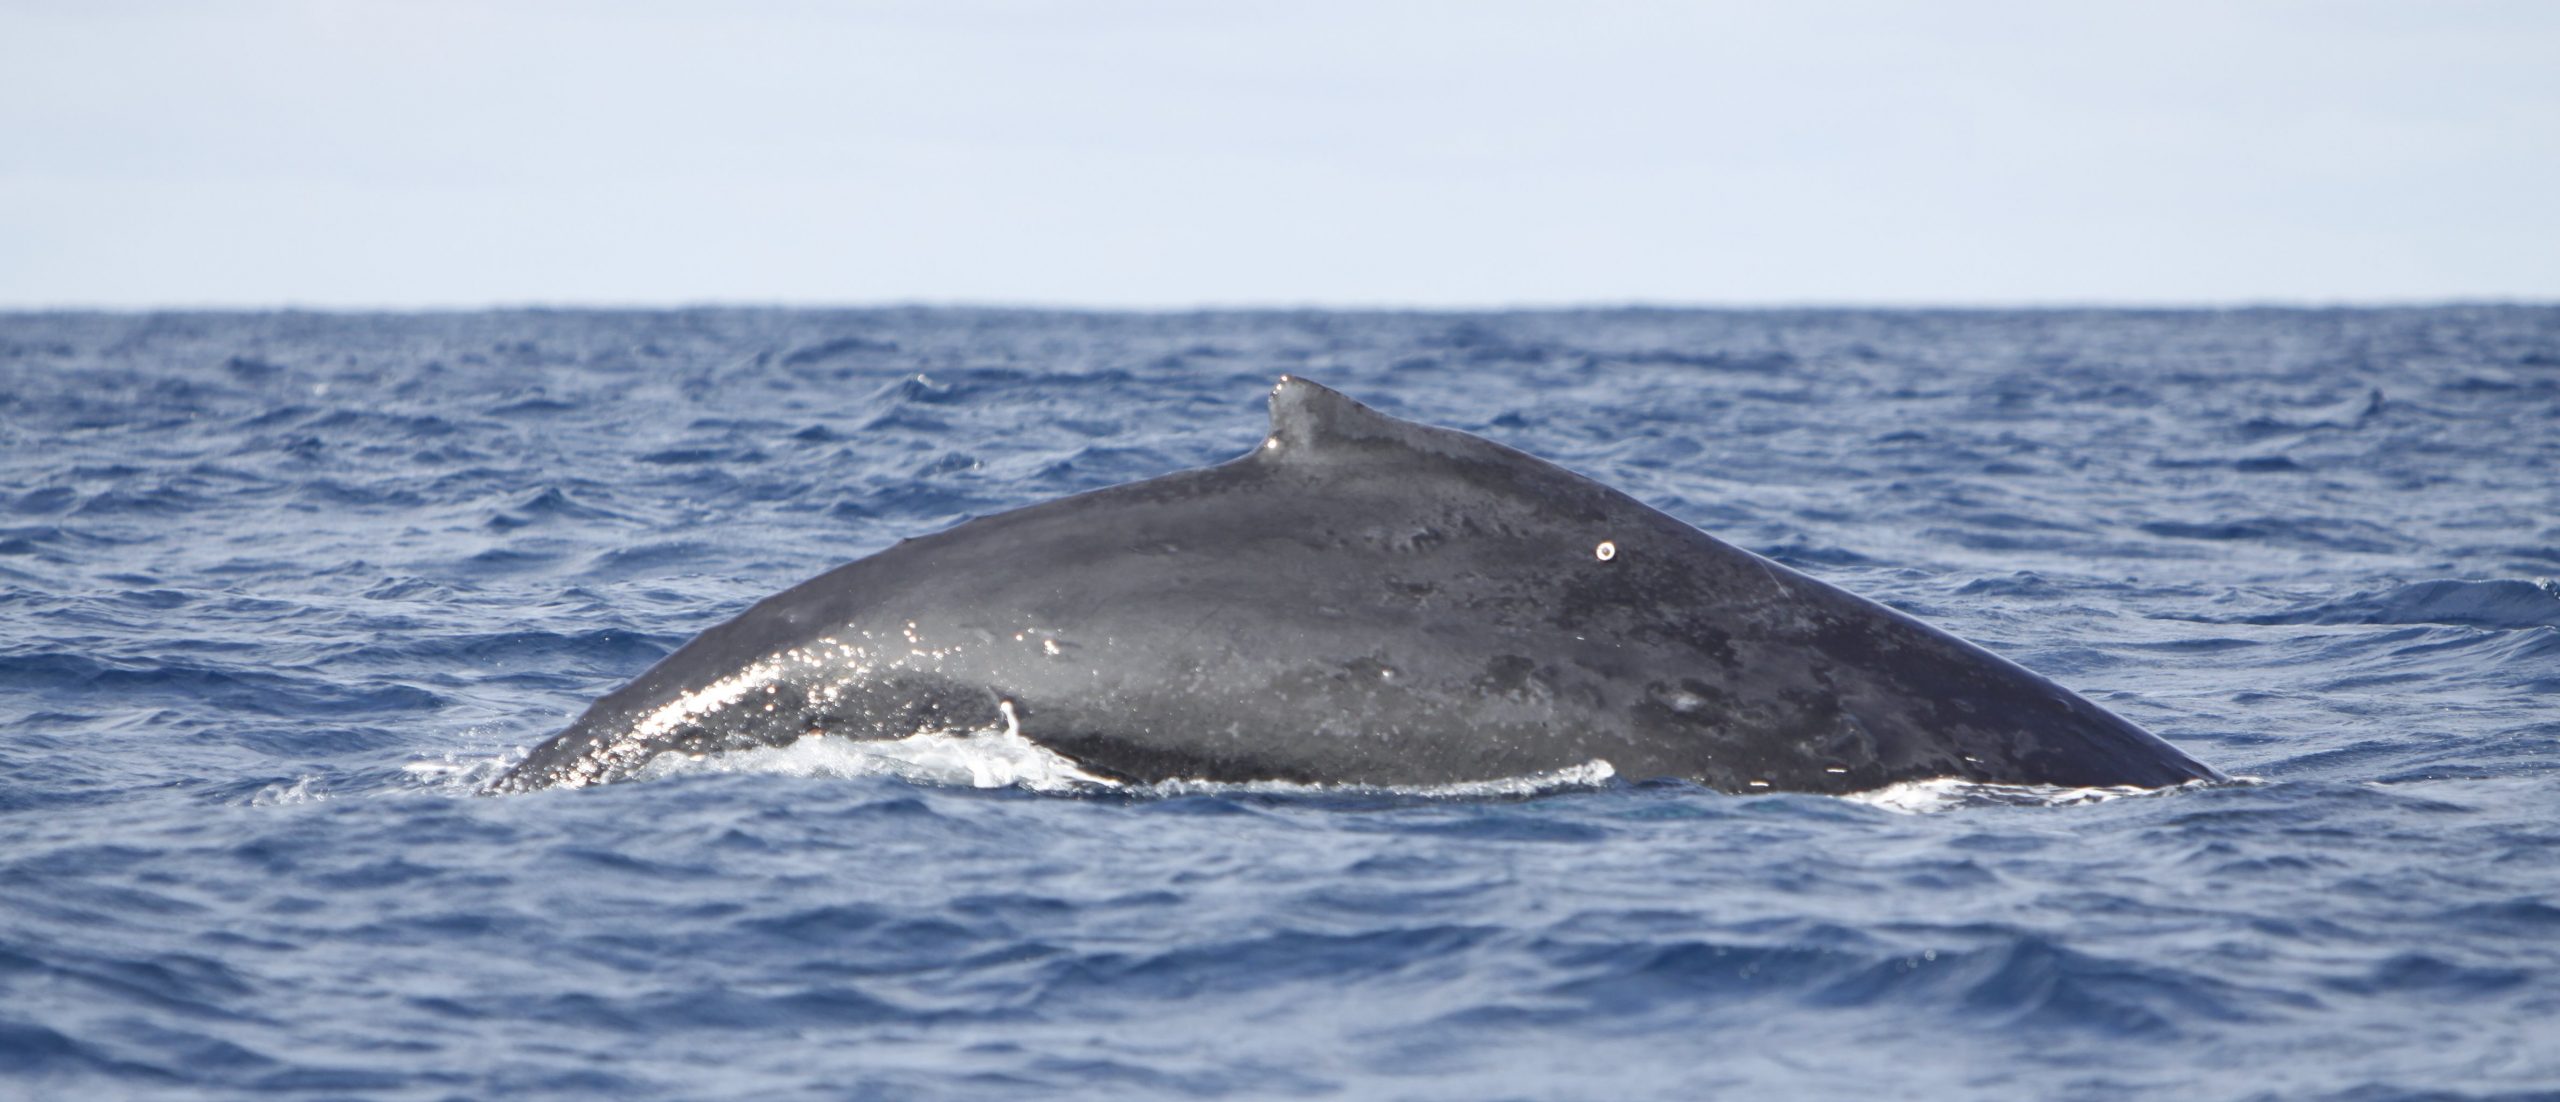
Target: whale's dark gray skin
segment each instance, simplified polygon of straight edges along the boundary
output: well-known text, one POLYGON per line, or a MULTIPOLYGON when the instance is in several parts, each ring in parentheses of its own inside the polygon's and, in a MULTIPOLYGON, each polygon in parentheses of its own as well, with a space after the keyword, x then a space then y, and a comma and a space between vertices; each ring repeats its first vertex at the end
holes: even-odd
POLYGON ((1392 419, 1307 380, 1284 377, 1271 394, 1271 435, 1237 460, 1030 506, 903 542, 790 589, 709 630, 594 706, 490 787, 502 792, 620 780, 659 755, 781 745, 813 734, 865 740, 1004 726, 1100 775, 1120 779, 1436 785, 1522 776, 1607 761, 1625 779, 1682 778, 1723 791, 1853 792, 1920 778, 2066 786, 2162 786, 2220 776, 2147 732, 2031 672, 1909 617, 1734 547, 1587 478, 1471 434, 1392 419))

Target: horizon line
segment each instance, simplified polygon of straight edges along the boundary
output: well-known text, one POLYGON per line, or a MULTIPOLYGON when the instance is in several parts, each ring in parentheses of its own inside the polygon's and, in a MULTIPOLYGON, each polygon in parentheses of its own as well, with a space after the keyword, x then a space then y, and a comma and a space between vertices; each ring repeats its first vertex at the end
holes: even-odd
POLYGON ((705 311, 837 311, 860 312, 923 311, 1158 315, 1288 313, 1448 314, 1662 312, 2056 312, 2193 312, 2391 310, 2473 308, 2544 308, 2560 306, 2560 297, 2450 295, 2442 297, 2376 298, 2251 297, 2238 299, 1865 300, 1692 301, 1629 299, 1456 304, 1261 300, 1187 303, 1114 303, 987 299, 790 300, 786 299, 605 300, 508 300, 414 303, 209 302, 138 304, 94 303, 0 303, 0 315, 129 314, 340 314, 615 313, 705 311))

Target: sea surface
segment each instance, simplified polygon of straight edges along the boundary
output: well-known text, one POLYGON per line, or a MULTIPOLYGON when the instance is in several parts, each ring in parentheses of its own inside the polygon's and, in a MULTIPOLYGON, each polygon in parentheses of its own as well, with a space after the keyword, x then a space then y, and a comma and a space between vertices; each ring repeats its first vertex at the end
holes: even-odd
POLYGON ((2362 310, 1089 313, 938 309, 0 315, 0 1098, 1340 1099, 2560 1099, 2560 487, 2560 308, 2513 306, 2362 310), (1559 461, 1733 542, 1918 615, 2061 681, 2243 781, 2142 794, 1912 785, 1856 798, 1737 796, 1591 771, 1444 791, 1060 787, 1038 761, 980 738, 884 749, 809 743, 582 790, 475 796, 503 765, 694 634, 823 569, 977 515, 1234 457, 1259 443, 1270 384, 1303 374, 1395 415, 1463 428, 1559 461))

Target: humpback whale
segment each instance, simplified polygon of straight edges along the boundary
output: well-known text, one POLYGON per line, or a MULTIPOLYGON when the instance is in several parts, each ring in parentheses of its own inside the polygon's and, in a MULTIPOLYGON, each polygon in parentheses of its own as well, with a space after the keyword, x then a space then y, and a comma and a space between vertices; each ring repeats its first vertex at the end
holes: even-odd
POLYGON ((1850 793, 1923 778, 2063 786, 2163 786, 2221 776, 2150 733, 2032 672, 1908 616, 1726 543, 1615 490, 1514 449, 1464 432, 1391 418, 1308 380, 1284 376, 1270 394, 1270 433, 1239 459, 983 517, 898 544, 791 588, 708 630, 593 707, 488 786, 506 792, 622 780, 663 754, 700 755, 818 738, 893 739, 930 731, 1008 729, 1106 779, 1438 786, 1538 774, 1606 762, 1624 779, 1683 779, 1718 790, 1850 793))

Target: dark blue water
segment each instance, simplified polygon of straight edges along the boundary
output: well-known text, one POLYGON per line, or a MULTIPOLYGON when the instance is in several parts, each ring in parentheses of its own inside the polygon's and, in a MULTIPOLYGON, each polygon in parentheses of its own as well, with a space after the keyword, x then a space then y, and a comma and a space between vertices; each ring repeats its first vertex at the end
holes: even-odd
POLYGON ((1165 1098, 2466 1098, 2560 1096, 2560 591, 2560 309, 2451 308, 2385 311, 1309 313, 1122 315, 957 311, 0 316, 0 1097, 1165 1098), (2253 784, 2139 796, 1915 789, 1857 801, 1585 780, 1515 794, 1192 790, 1072 796, 1029 790, 996 771, 789 752, 590 790, 476 798, 473 784, 690 635, 821 569, 966 517, 1242 454, 1261 437, 1265 388, 1282 372, 1304 374, 1395 414, 1469 429, 1557 460, 1741 544, 1920 615, 2050 675, 2253 784))

